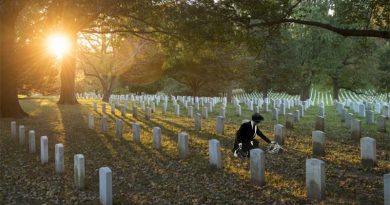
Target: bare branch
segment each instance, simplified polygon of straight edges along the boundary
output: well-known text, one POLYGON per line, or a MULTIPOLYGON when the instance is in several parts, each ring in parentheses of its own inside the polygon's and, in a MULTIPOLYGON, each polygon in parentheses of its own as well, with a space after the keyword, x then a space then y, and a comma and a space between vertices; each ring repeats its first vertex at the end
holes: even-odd
MULTIPOLYGON (((82 59, 85 59, 87 64, 93 69, 95 73, 97 78, 101 81, 104 82, 104 80, 100 75, 100 74, 97 69, 94 63, 90 61, 86 55, 82 53, 80 54, 83 55, 84 58, 82 59)), ((85 72, 85 68, 83 67, 84 72, 85 72)))
POLYGON ((86 36, 87 35, 82 34, 83 37, 93 49, 95 52, 99 52, 100 49, 94 45, 91 41, 91 39, 86 36))

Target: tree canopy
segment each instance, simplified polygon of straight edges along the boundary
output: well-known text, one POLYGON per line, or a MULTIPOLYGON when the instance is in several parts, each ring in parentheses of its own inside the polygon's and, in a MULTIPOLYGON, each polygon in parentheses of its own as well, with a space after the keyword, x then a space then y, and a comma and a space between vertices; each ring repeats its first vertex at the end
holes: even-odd
POLYGON ((0 116, 26 116, 18 102, 18 94, 35 92, 60 95, 59 103, 72 104, 77 103, 75 95, 80 72, 89 77, 97 77, 98 81, 89 79, 88 83, 94 84, 100 82, 102 89, 111 83, 114 75, 119 87, 145 86, 164 87, 185 85, 187 89, 173 89, 189 95, 231 95, 231 89, 239 88, 266 93, 271 89, 301 95, 303 101, 308 98, 311 86, 318 84, 333 87, 333 98, 337 98, 339 89, 347 89, 357 92, 362 89, 368 88, 377 89, 379 93, 388 91, 386 59, 390 36, 390 6, 387 0, 358 0, 354 1, 334 0, 283 0, 279 1, 197 0, 192 1, 180 0, 137 1, 115 0, 2 0, 0 4, 0 44, 1 48, 0 63, 0 116), (80 41, 86 36, 100 36, 109 39, 140 39, 147 44, 136 59, 137 63, 131 63, 119 72, 110 72, 110 78, 105 69, 91 69, 112 63, 128 62, 115 56, 105 43, 113 41, 96 40, 99 49, 109 51, 102 54, 87 52, 80 41), (56 61, 45 50, 44 44, 49 35, 58 32, 66 33, 70 40, 71 52, 60 61, 56 61), (111 80, 101 80, 104 76, 111 80), (353 72, 355 78, 349 78, 353 72))

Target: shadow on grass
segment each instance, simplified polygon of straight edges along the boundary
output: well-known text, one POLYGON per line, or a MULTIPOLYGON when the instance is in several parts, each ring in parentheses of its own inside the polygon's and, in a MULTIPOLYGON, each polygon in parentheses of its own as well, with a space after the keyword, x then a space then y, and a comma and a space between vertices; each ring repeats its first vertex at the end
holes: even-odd
MULTIPOLYGON (((203 171, 213 176, 218 175, 219 178, 222 175, 232 181, 241 181, 235 174, 223 172, 223 170, 218 172, 207 172, 208 168, 208 160, 204 155, 195 153, 187 159, 178 161, 176 149, 171 147, 166 150, 164 148, 160 151, 147 147, 151 142, 145 144, 139 143, 135 143, 130 140, 126 140, 115 138, 110 133, 99 137, 102 145, 103 143, 112 155, 111 159, 116 162, 123 161, 127 162, 132 161, 138 169, 147 169, 144 167, 155 167, 154 170, 162 170, 166 172, 170 172, 169 174, 176 185, 186 186, 182 180, 188 178, 188 172, 204 177, 203 171), (129 159, 127 154, 133 156, 139 160, 129 159), (157 157, 160 162, 149 161, 157 157), (200 164, 204 166, 198 167, 193 165, 200 164), (177 171, 184 168, 185 172, 177 171), (169 157, 173 154, 176 157, 169 157)), ((151 133, 152 127, 160 126, 164 135, 169 137, 171 142, 177 142, 177 133, 170 130, 153 121, 148 121, 141 118, 137 121, 141 123, 143 129, 151 133)), ((134 195, 141 195, 154 189, 152 184, 137 180, 130 176, 130 181, 134 181, 135 184, 139 183, 150 188, 149 190, 144 188, 129 189, 135 192, 132 196, 126 195, 118 196, 119 199, 126 199, 134 197, 134 195)), ((202 193, 198 193, 189 187, 184 192, 182 191, 183 196, 189 196, 191 197, 184 201, 188 202, 189 199, 203 199, 205 200, 202 193)), ((209 183, 214 184, 215 188, 207 191, 211 192, 217 192, 226 187, 223 182, 213 183, 211 178, 207 177, 209 183)), ((165 179, 161 179, 158 173, 154 173, 153 176, 144 176, 149 177, 156 181, 155 184, 162 185, 165 183, 171 183, 165 179)), ((289 194, 284 196, 294 201, 300 201, 301 199, 289 194)), ((248 182, 239 182, 240 186, 248 186, 255 188, 248 182)), ((204 188, 207 183, 197 188, 199 190, 206 189, 204 188)), ((148 138, 140 137, 143 142, 147 139, 152 139, 148 137, 148 138)), ((118 166, 117 165, 114 172, 118 172, 118 166)), ((260 191, 254 195, 261 196, 260 191)), ((198 178, 196 181, 205 181, 198 178)), ((145 178, 140 176, 136 176, 136 178, 145 178)), ((175 197, 173 197, 173 203, 175 203, 175 197)), ((224 190, 235 193, 235 191, 224 190)), ((175 194, 175 189, 171 191, 175 194)), ((134 173, 133 171, 129 170, 129 172, 134 173)), ((237 194, 240 195, 239 191, 237 194)))

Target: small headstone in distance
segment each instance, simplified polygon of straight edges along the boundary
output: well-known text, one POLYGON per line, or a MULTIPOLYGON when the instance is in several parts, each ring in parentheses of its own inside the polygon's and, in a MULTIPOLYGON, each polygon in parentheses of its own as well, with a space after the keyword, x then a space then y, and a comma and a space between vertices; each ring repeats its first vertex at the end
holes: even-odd
POLYGON ((138 116, 137 108, 138 107, 134 106, 132 108, 132 116, 135 118, 139 117, 138 116))
POLYGON ((200 131, 201 129, 201 114, 200 113, 196 113, 195 116, 195 129, 196 131, 200 131))
POLYGON ((323 156, 325 153, 325 133, 323 131, 317 130, 312 132, 312 143, 313 155, 318 156, 323 156))
POLYGON ((352 119, 351 128, 351 139, 360 139, 361 137, 361 121, 357 119, 352 119))
POLYGON ((133 140, 136 142, 141 142, 140 136, 141 128, 139 124, 137 123, 132 123, 132 128, 133 140))
POLYGON ((377 128, 379 132, 386 132, 386 121, 387 121, 385 116, 383 115, 379 115, 381 116, 378 116, 377 124, 377 128))
POLYGON ((315 130, 319 130, 324 132, 325 130, 325 118, 322 116, 316 116, 315 129, 315 130))
POLYGON ((286 116, 286 128, 289 129, 293 129, 294 127, 294 117, 292 113, 288 113, 286 116))
POLYGON ((370 110, 367 110, 366 115, 366 120, 367 124, 370 124, 368 125, 374 124, 374 111, 370 110))
POLYGON ((36 147, 35 136, 35 132, 34 130, 30 130, 29 133, 29 152, 31 153, 35 153, 36 151, 36 147))
POLYGON ((218 116, 216 119, 216 133, 222 135, 224 134, 224 117, 222 116, 218 116))
POLYGON ((16 138, 17 132, 16 123, 17 122, 13 121, 11 123, 11 136, 12 138, 16 138))
POLYGON ((19 144, 22 145, 24 144, 25 138, 25 129, 24 125, 20 125, 19 128, 19 144))
POLYGON ((154 148, 159 149, 161 149, 161 128, 159 127, 154 127, 153 130, 153 144, 154 148))

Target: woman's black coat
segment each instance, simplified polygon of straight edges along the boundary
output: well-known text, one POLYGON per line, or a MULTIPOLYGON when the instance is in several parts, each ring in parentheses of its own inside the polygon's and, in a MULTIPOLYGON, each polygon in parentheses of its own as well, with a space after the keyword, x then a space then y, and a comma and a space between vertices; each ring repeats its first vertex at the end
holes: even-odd
POLYGON ((257 135, 262 138, 265 142, 270 143, 272 142, 259 130, 258 125, 256 131, 256 136, 255 134, 254 128, 252 129, 251 121, 242 123, 239 129, 236 133, 236 137, 233 150, 234 150, 239 147, 238 146, 239 143, 242 143, 243 145, 244 146, 252 141, 254 141, 254 139, 257 135))

